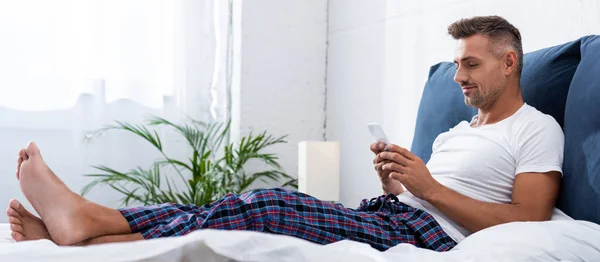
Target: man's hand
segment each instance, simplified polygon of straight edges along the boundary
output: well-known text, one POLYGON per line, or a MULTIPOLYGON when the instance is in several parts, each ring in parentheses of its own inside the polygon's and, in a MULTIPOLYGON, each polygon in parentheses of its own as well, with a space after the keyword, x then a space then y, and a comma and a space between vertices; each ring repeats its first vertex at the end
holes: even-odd
POLYGON ((373 161, 374 167, 377 172, 379 177, 382 184, 382 189, 386 195, 390 193, 397 195, 401 194, 404 190, 401 183, 397 180, 390 177, 391 170, 386 171, 382 169, 383 165, 390 163, 390 161, 379 159, 378 155, 384 151, 386 145, 380 142, 378 143, 373 143, 370 147, 371 151, 376 155, 373 161))
POLYGON ((379 153, 375 160, 380 163, 384 163, 381 167, 383 174, 389 174, 389 178, 399 181, 409 191, 414 195, 424 200, 428 200, 430 196, 442 189, 444 187, 433 178, 422 159, 413 154, 408 150, 396 145, 389 145, 387 151, 379 153))

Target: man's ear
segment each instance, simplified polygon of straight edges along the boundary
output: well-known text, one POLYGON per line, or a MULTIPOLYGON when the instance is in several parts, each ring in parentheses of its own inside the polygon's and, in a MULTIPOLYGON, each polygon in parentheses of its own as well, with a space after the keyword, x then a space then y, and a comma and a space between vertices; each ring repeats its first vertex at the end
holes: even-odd
POLYGON ((517 69, 518 57, 518 55, 512 50, 508 50, 505 54, 503 58, 505 75, 509 75, 517 69))

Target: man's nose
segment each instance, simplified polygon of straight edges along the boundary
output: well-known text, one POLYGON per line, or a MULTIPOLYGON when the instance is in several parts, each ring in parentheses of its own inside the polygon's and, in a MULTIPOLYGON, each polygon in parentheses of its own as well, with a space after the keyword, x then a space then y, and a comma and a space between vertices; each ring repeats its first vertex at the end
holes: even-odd
POLYGON ((468 78, 464 71, 459 68, 456 71, 453 81, 459 84, 462 82, 467 82, 468 78))

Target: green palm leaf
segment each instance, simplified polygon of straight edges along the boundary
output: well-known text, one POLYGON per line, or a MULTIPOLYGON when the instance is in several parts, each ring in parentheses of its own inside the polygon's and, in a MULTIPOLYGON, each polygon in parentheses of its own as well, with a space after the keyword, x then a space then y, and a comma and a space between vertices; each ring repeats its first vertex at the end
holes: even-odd
MULTIPOLYGON (((184 204, 203 205, 214 201, 229 193, 241 193, 250 188, 256 181, 271 182, 283 181, 283 187, 297 187, 297 180, 284 173, 275 154, 263 152, 270 146, 287 142, 286 136, 275 137, 264 132, 255 135, 251 132, 237 143, 228 142, 231 123, 207 123, 191 119, 188 123, 177 124, 160 117, 153 116, 148 119, 145 126, 116 121, 113 125, 101 129, 92 134, 99 134, 110 131, 124 131, 135 135, 148 142, 161 153, 162 158, 158 159, 147 169, 138 166, 126 172, 121 172, 103 165, 92 166, 100 172, 85 175, 93 179, 82 190, 82 195, 87 195, 95 186, 106 185, 123 195, 122 204, 126 206, 133 203, 148 205, 170 202, 184 204), (169 128, 174 130, 191 150, 191 155, 183 160, 169 157, 164 150, 164 145, 158 131, 151 128, 169 128), (244 168, 248 162, 254 160, 264 163, 269 170, 247 174, 244 168), (177 185, 184 185, 183 190, 179 190, 177 185), (176 182, 174 178, 178 178, 180 183, 176 182)), ((96 135, 86 137, 97 137, 96 135)))

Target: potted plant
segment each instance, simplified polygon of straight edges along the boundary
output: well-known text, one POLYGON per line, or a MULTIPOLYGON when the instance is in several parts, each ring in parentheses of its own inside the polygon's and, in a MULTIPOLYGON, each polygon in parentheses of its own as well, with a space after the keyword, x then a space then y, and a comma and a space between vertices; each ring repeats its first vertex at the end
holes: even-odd
POLYGON ((147 169, 138 166, 126 172, 121 172, 102 165, 93 167, 102 172, 86 175, 95 179, 85 186, 82 191, 82 196, 98 185, 106 185, 123 194, 122 205, 128 205, 134 202, 144 205, 151 205, 169 202, 184 204, 192 204, 200 206, 214 201, 229 193, 241 193, 247 191, 257 180, 278 182, 284 179, 282 187, 288 186, 297 188, 297 180, 283 172, 276 155, 262 152, 267 148, 275 144, 286 143, 285 136, 275 137, 264 132, 256 135, 251 133, 247 136, 241 138, 240 143, 229 143, 222 146, 229 134, 230 122, 224 123, 208 123, 192 120, 183 124, 176 124, 159 117, 151 117, 145 125, 137 125, 116 121, 114 125, 95 131, 93 135, 87 137, 94 137, 100 133, 111 130, 130 132, 150 143, 161 154, 161 158, 157 160, 147 169), (160 126, 173 130, 182 137, 186 144, 191 150, 191 156, 187 159, 175 159, 170 157, 165 153, 161 137, 157 131, 160 126), (259 160, 266 164, 267 170, 248 174, 244 168, 250 160, 259 160), (181 179, 186 188, 180 190, 176 187, 175 179, 181 179))

